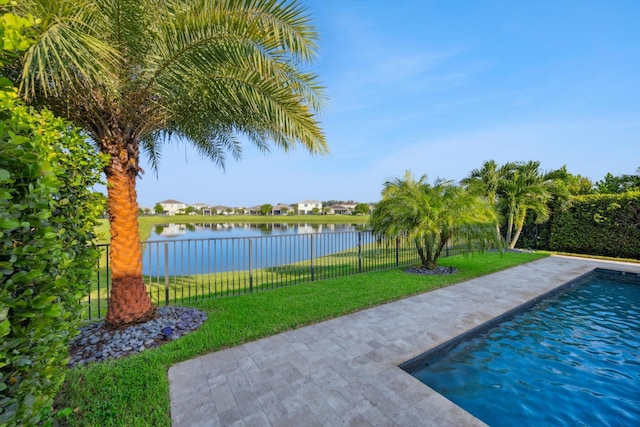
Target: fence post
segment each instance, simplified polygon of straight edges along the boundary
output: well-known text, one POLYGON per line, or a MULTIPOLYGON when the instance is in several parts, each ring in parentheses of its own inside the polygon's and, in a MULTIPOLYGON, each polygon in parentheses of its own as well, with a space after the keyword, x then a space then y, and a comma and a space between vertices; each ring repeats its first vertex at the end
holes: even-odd
POLYGON ((249 250, 249 292, 253 292, 253 284, 252 259, 252 255, 253 239, 249 237, 249 246, 248 244, 249 250))
POLYGON ((399 267, 399 261, 400 243, 400 237, 396 237, 396 242, 395 261, 395 266, 398 267, 399 267))
POLYGON ((314 234, 310 234, 311 240, 310 238, 311 246, 311 281, 314 281, 315 279, 314 264, 314 234))
POLYGON ((446 255, 446 257, 449 257, 449 241, 447 241, 445 245, 446 255))
MULTIPOLYGON (((97 264, 97 289, 98 297, 97 295, 98 301, 98 317, 100 317, 100 259, 98 259, 97 264)), ((88 298, 88 320, 92 320, 91 311, 91 293, 90 290, 87 296, 88 298)))
POLYGON ((165 283, 165 305, 169 305, 169 257, 168 242, 164 242, 164 261, 165 283))
MULTIPOLYGON (((108 310, 110 301, 110 276, 111 278, 110 271, 110 247, 107 248, 106 267, 106 299, 107 303, 106 306, 106 310, 108 310)), ((98 301, 98 307, 100 307, 100 301, 98 301)), ((99 316, 100 318, 100 314, 99 312, 99 316)))
POLYGON ((358 230, 358 273, 362 273, 362 232, 358 230))

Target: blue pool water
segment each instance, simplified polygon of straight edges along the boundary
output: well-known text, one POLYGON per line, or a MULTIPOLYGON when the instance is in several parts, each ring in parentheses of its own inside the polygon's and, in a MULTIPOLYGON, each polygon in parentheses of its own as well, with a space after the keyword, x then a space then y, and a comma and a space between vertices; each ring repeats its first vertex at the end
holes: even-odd
POLYGON ((469 337, 445 352, 437 352, 406 368, 415 377, 486 423, 492 426, 640 426, 640 280, 599 272, 520 313, 506 318, 482 333, 469 337))

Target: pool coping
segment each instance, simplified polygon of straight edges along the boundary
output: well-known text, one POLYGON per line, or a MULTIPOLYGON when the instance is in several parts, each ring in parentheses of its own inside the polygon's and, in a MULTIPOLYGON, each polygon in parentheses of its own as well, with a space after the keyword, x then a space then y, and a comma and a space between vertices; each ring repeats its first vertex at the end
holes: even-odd
POLYGON ((640 275, 640 264, 561 256, 551 256, 537 261, 433 291, 358 312, 182 362, 170 368, 169 374, 172 425, 177 426, 258 425, 279 426, 314 425, 324 426, 347 425, 435 425, 481 426, 485 424, 414 378, 400 367, 431 350, 447 344, 450 340, 534 301, 597 268, 621 270, 640 275))

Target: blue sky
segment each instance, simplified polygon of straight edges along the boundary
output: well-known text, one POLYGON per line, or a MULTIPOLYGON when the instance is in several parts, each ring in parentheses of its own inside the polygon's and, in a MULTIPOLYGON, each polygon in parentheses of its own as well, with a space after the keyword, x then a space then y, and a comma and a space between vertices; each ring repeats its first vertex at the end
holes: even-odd
POLYGON ((301 147, 286 154, 274 148, 267 156, 247 144, 241 161, 228 161, 225 172, 182 144, 165 145, 158 178, 150 170, 138 182, 139 205, 152 207, 156 202, 170 198, 189 203, 205 202, 212 205, 251 206, 266 203, 292 203, 307 199, 373 202, 379 200, 383 182, 411 170, 415 175, 460 180, 488 159, 504 162, 540 160, 545 171, 567 165, 569 171, 599 181, 608 171, 616 175, 635 172, 640 162, 640 1, 547 1, 301 0, 312 16, 321 38, 318 57, 310 68, 319 75, 329 100, 320 117, 331 153, 328 157, 313 157, 301 147))

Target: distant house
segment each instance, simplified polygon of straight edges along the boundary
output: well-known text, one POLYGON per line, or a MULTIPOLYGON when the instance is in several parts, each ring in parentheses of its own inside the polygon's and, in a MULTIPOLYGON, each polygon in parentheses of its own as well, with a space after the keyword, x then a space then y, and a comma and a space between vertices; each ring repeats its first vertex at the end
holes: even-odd
POLYGON ((184 211, 188 205, 182 202, 172 199, 168 199, 157 203, 163 207, 163 214, 168 215, 174 215, 180 211, 184 211))
POLYGON ((322 203, 316 200, 306 200, 298 203, 298 215, 309 215, 313 213, 313 208, 317 208, 318 212, 322 212, 322 203))
POLYGON ((261 215, 261 205, 258 205, 248 208, 245 209, 245 214, 250 215, 261 215))
POLYGON ((328 213, 330 214, 347 215, 351 215, 352 213, 352 209, 350 209, 350 208, 340 204, 335 204, 337 205, 332 205, 328 207, 329 211, 328 213))
POLYGON ((283 204, 278 204, 272 208, 272 215, 287 215, 292 209, 290 206, 283 204))
POLYGON ((356 203, 352 201, 348 201, 340 204, 351 212, 349 213, 352 213, 355 208, 357 204, 358 203, 356 203))
POLYGON ((198 213, 205 215, 211 215, 211 210, 210 210, 208 205, 204 203, 196 203, 189 206, 193 207, 198 213))
POLYGON ((216 205, 216 206, 211 207, 213 214, 220 215, 227 215, 230 213, 226 211, 231 208, 227 207, 229 206, 220 205, 216 205))

